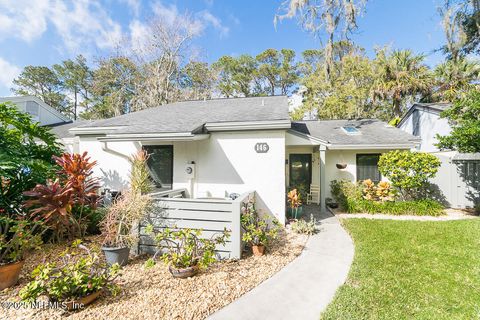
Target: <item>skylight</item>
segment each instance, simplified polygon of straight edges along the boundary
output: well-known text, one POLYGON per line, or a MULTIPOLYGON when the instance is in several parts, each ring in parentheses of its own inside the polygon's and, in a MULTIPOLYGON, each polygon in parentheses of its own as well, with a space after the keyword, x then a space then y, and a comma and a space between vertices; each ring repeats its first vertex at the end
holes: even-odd
POLYGON ((342 128, 345 132, 346 133, 350 135, 356 135, 360 134, 360 132, 356 127, 352 126, 343 126, 342 128))

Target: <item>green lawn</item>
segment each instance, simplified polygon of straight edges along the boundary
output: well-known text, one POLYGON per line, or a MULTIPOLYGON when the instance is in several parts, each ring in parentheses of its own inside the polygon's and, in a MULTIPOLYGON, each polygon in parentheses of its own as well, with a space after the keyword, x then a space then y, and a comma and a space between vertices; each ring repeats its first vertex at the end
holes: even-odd
POLYGON ((333 301, 322 315, 322 319, 460 319, 480 319, 480 219, 470 220, 438 222, 349 219, 342 222, 355 241, 355 256, 346 284, 339 288, 333 301))

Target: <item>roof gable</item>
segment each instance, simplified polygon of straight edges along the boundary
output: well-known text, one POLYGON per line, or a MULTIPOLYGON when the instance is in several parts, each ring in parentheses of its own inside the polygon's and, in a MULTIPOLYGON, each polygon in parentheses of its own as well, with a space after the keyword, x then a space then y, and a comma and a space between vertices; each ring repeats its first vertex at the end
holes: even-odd
POLYGON ((397 125, 397 127, 399 127, 412 115, 413 111, 418 110, 424 111, 427 110, 434 113, 439 114, 443 111, 447 109, 451 106, 451 103, 415 103, 409 108, 405 114, 401 119, 397 125))

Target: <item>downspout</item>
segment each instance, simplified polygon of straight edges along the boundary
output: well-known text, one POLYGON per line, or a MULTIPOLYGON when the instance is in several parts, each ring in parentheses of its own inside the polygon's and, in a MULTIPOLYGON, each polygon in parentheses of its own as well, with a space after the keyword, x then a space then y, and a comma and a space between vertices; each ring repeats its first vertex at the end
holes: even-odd
POLYGON ((123 158, 130 160, 130 156, 126 155, 115 150, 109 148, 108 146, 108 142, 106 141, 101 141, 102 149, 104 151, 108 153, 114 154, 123 158))

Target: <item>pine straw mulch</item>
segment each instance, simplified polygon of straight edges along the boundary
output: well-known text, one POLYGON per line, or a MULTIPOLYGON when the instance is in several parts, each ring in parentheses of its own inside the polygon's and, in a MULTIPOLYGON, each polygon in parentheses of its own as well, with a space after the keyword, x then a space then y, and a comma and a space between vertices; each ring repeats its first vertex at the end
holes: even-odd
MULTIPOLYGON (((65 248, 66 244, 45 245, 42 250, 30 255, 26 260, 22 273, 19 284, 0 293, 0 313, 10 319, 176 319, 203 319, 235 300, 276 273, 301 253, 307 239, 306 235, 300 235, 284 230, 270 247, 265 256, 259 258, 246 253, 242 260, 218 262, 194 277, 186 279, 173 279, 166 266, 160 263, 151 268, 145 268, 144 263, 148 257, 138 257, 130 261, 116 281, 121 286, 122 290, 120 294, 114 297, 106 294, 95 302, 84 309, 76 312, 67 312, 60 309, 32 309, 23 307, 17 310, 1 308, 4 302, 19 301, 18 292, 28 281, 30 273, 38 263, 45 261, 54 261, 58 259, 59 255, 65 248)), ((99 251, 99 239, 92 236, 86 244, 95 251, 99 251)))

